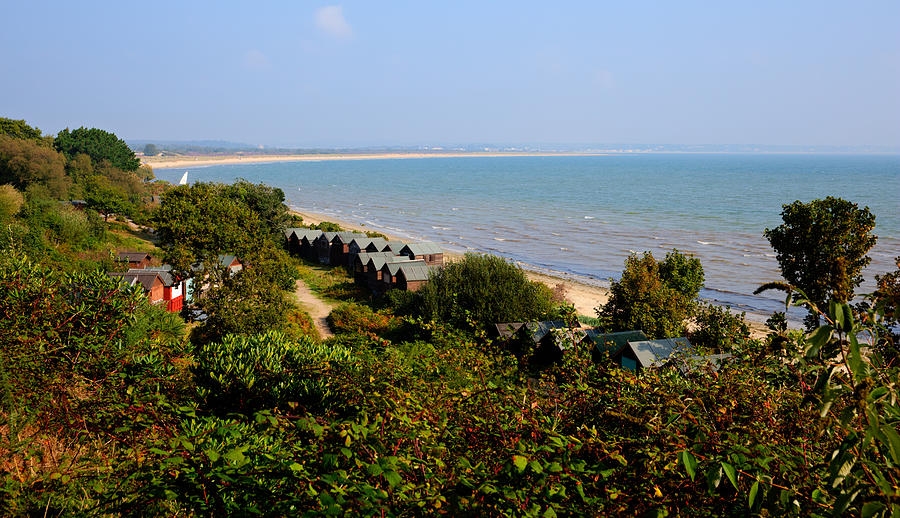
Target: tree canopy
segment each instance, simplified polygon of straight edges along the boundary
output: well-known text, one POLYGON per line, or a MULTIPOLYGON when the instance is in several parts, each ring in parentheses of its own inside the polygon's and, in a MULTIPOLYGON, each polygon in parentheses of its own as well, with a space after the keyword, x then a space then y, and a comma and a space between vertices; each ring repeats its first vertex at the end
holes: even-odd
POLYGON ((625 266, 621 279, 612 283, 608 303, 597 308, 597 313, 604 326, 612 331, 641 330, 651 338, 675 337, 684 334, 686 319, 691 315, 694 308, 693 299, 701 288, 704 277, 701 262, 695 258, 688 258, 674 249, 663 262, 657 262, 649 251, 640 256, 634 255, 626 259, 625 266))
POLYGON ((782 275, 790 284, 803 290, 808 298, 820 306, 830 299, 845 303, 853 298, 855 288, 862 284, 861 270, 871 262, 866 253, 875 245, 877 238, 871 233, 875 225, 875 216, 866 208, 860 209, 856 203, 829 196, 823 200, 814 200, 807 203, 797 201, 783 206, 782 217, 783 223, 773 229, 766 229, 764 234, 776 252, 782 275))
POLYGON ((67 195, 71 182, 65 171, 65 158, 54 150, 31 140, 15 138, 0 134, 0 184, 7 183, 23 190, 34 184, 42 185, 47 188, 54 197, 63 198, 67 195))
POLYGON ((56 149, 65 154, 67 158, 72 159, 79 153, 84 153, 88 155, 97 163, 107 160, 115 167, 128 171, 136 171, 140 165, 140 161, 126 143, 114 134, 97 128, 86 128, 82 127, 71 131, 67 128, 59 132, 54 142, 56 149))
POLYGON ((0 135, 6 135, 13 138, 38 141, 42 142, 42 132, 37 128, 32 127, 27 124, 25 120, 16 120, 3 117, 0 117, 0 135))

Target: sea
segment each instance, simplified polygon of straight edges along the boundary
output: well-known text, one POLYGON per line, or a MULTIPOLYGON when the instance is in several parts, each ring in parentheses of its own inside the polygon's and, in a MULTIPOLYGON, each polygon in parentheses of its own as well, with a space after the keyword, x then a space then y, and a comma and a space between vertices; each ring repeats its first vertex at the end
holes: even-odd
MULTIPOLYGON (((872 292, 875 276, 896 269, 894 258, 900 255, 900 155, 783 154, 638 154, 577 156, 441 157, 335 160, 234 164, 189 168, 189 182, 229 182, 241 178, 282 188, 290 208, 329 216, 408 239, 433 241, 452 251, 492 253, 520 263, 526 268, 561 275, 589 284, 606 286, 621 274, 627 256, 648 251, 660 260, 673 248, 700 258, 706 278, 701 297, 759 317, 784 309, 784 296, 777 292, 752 295, 758 285, 781 279, 775 255, 762 233, 780 224, 782 204, 834 196, 852 201, 876 214, 877 245, 869 254, 872 260, 858 293, 872 292)), ((176 183, 184 173, 183 169, 156 169, 157 178, 176 183)))

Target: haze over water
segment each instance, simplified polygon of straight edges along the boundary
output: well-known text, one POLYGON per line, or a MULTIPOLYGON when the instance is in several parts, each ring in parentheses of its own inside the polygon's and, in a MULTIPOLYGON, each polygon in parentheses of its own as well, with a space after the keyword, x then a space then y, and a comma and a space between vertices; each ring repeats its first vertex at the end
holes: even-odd
MULTIPOLYGON (((868 207, 876 216, 877 244, 860 294, 873 290, 874 274, 894 270, 893 258, 900 255, 900 155, 822 155, 642 154, 636 155, 533 157, 476 157, 352 160, 223 165, 190 169, 189 181, 232 181, 238 177, 283 188, 290 207, 325 214, 412 239, 431 240, 457 251, 473 250, 501 255, 541 269, 570 273, 601 285, 620 274, 627 255, 650 250, 658 259, 674 248, 699 256, 707 276, 703 298, 718 300, 749 312, 768 313, 782 308, 783 300, 750 295, 761 283, 781 279, 774 254, 761 233, 780 224, 781 205, 798 199, 804 201, 834 195, 868 207)), ((157 170, 157 177, 177 183, 184 169, 157 170)))

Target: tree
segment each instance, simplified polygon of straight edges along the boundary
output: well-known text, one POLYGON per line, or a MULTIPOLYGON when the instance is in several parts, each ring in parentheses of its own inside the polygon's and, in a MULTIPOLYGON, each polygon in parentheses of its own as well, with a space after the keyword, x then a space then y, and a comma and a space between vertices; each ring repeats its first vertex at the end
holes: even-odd
POLYGON ((155 144, 149 143, 144 147, 143 152, 144 156, 156 156, 160 152, 158 148, 155 144))
POLYGON ((105 160, 110 162, 113 166, 126 171, 136 171, 140 165, 139 160, 125 142, 112 133, 96 128, 89 129, 82 127, 71 131, 67 128, 59 133, 54 141, 55 148, 63 153, 70 159, 79 153, 84 153, 90 156, 95 163, 99 163, 105 160))
POLYGON ((234 184, 222 186, 222 195, 243 204, 253 211, 262 219, 263 223, 272 233, 280 236, 287 223, 291 219, 288 214, 288 207, 284 204, 285 196, 281 189, 262 184, 254 184, 240 178, 234 184))
POLYGON ((483 328, 499 322, 530 321, 542 319, 553 310, 550 290, 543 285, 529 280, 522 269, 497 256, 468 253, 461 261, 451 263, 435 273, 429 281, 419 292, 422 300, 421 307, 425 317, 450 323, 459 328, 468 327, 472 322, 477 327, 483 328))
MULTIPOLYGON (((823 200, 814 200, 808 203, 797 201, 783 206, 782 217, 784 223, 773 229, 766 229, 764 234, 775 251, 782 275, 790 284, 803 290, 810 300, 821 307, 830 299, 843 303, 853 298, 855 288, 862 284, 861 270, 870 263, 870 259, 866 254, 875 245, 877 237, 871 234, 875 224, 875 217, 867 208, 859 209, 857 204, 842 199, 829 196, 823 200)), ((818 322, 818 316, 811 311, 807 324, 814 327, 818 322)))
POLYGON ((0 225, 5 224, 16 214, 18 213, 24 203, 24 199, 21 193, 16 190, 12 185, 0 185, 0 225))
POLYGON ((702 285, 703 272, 699 260, 685 257, 677 251, 672 251, 663 262, 657 262, 649 251, 640 256, 634 255, 626 259, 625 266, 621 279, 612 283, 608 303, 597 308, 597 313, 604 327, 612 331, 641 330, 651 338, 658 338, 679 336, 684 333, 686 320, 690 317, 694 309, 693 297, 702 285), (665 276, 661 272, 662 268, 666 271, 665 276))
POLYGON ((120 191, 107 185, 101 178, 96 178, 89 183, 85 195, 85 200, 88 206, 104 216, 104 221, 108 221, 109 214, 119 214, 123 215, 130 214, 134 208, 133 206, 120 191))
POLYGON ((57 198, 65 198, 71 185, 71 181, 65 174, 65 158, 54 150, 31 140, 26 140, 0 135, 0 184, 8 183, 21 190, 35 184, 45 186, 51 195, 57 198))
POLYGON ((193 264, 221 254, 234 254, 241 258, 251 255, 254 250, 260 247, 260 237, 269 235, 270 231, 265 228, 259 216, 244 204, 222 195, 223 185, 210 183, 199 183, 188 186, 178 186, 163 194, 162 201, 153 218, 160 244, 165 251, 165 259, 179 271, 187 272, 193 264))
POLYGON ((15 120, 3 117, 0 117, 0 135, 6 135, 13 138, 20 139, 31 140, 43 143, 41 130, 30 126, 23 120, 15 120))

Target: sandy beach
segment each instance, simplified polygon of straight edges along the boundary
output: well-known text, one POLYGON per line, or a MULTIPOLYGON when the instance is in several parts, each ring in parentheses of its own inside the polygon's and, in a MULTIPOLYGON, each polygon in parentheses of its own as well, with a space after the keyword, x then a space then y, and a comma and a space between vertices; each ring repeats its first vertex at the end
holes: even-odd
POLYGON ((530 157, 573 156, 604 156, 608 153, 552 153, 530 152, 459 152, 457 153, 382 153, 360 154, 314 154, 292 155, 231 155, 165 156, 141 157, 141 162, 153 168, 158 169, 184 168, 217 165, 286 162, 349 160, 406 159, 468 157, 530 157))

